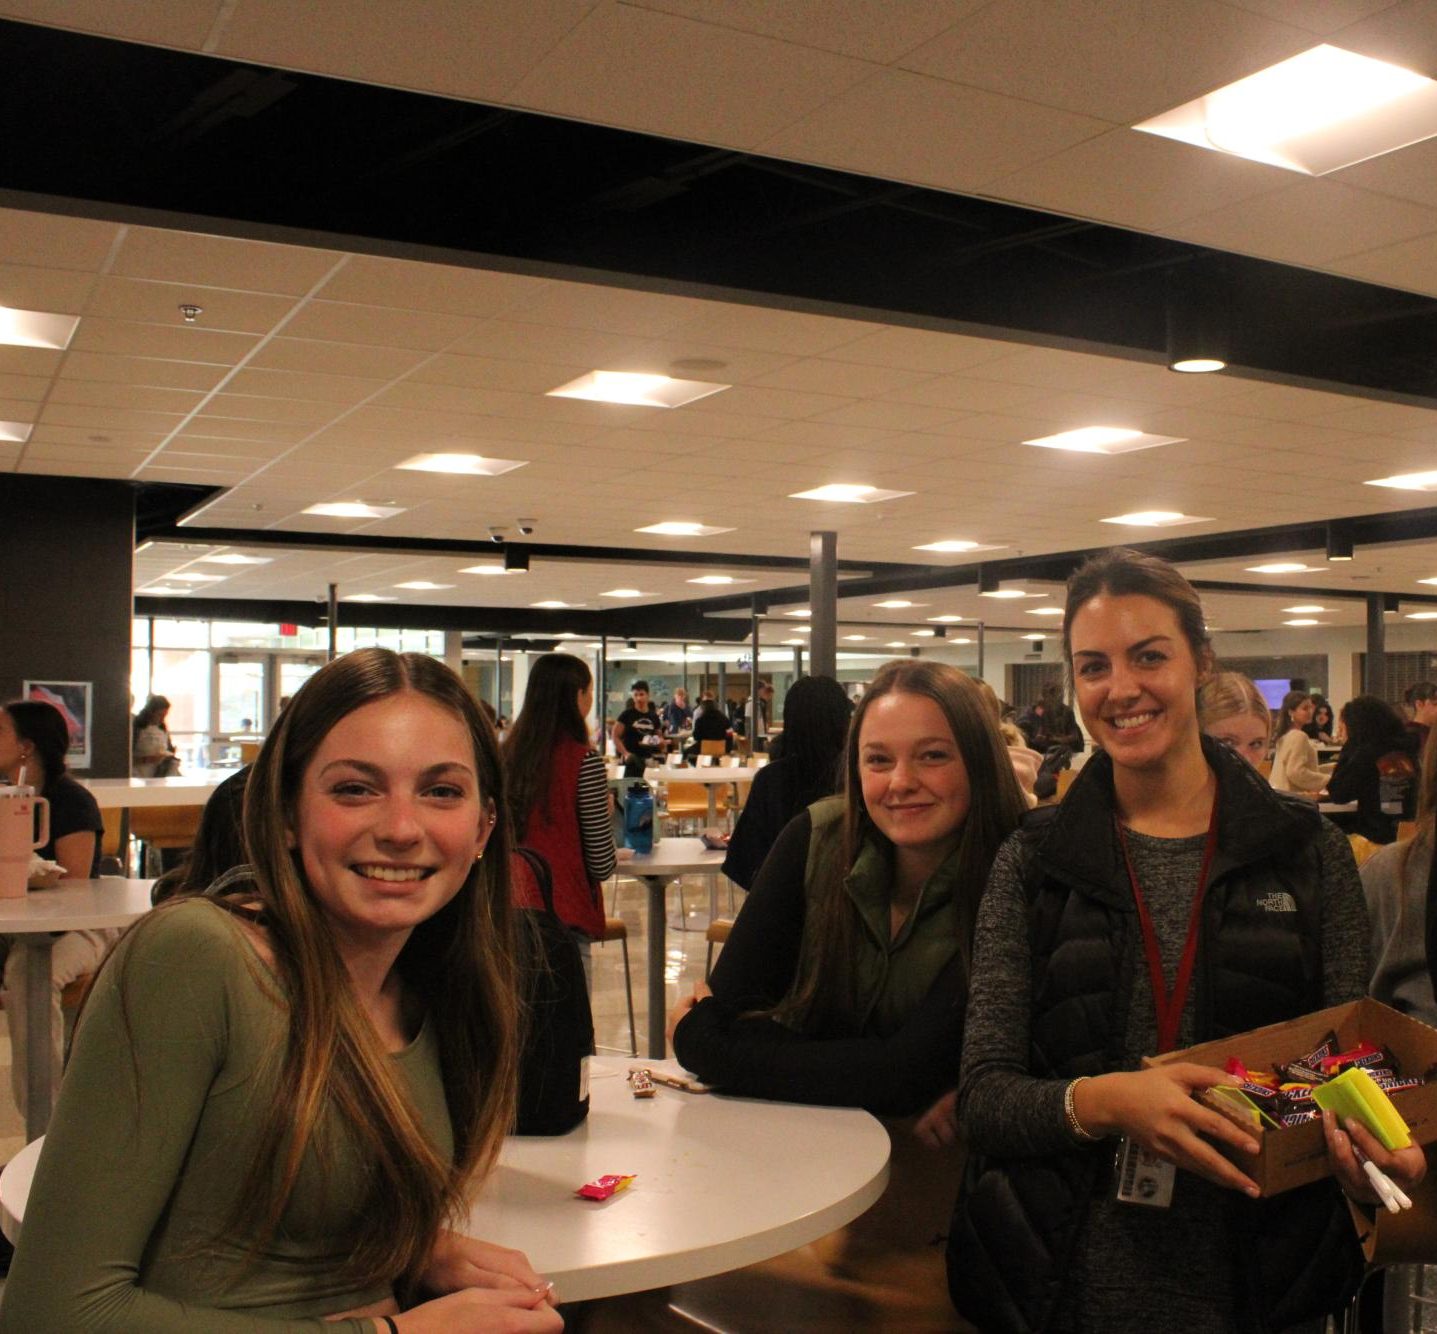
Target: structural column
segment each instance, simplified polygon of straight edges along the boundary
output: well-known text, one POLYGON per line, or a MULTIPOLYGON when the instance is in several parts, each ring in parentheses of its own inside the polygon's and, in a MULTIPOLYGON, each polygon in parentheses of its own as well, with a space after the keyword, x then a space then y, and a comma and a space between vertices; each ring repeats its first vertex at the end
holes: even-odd
POLYGON ((1381 593, 1366 594, 1366 653, 1363 685, 1363 693, 1385 698, 1386 675, 1385 666, 1385 628, 1384 611, 1387 598, 1381 593))
POLYGON ((809 649, 810 673, 836 677, 836 534, 830 530, 810 533, 810 642, 809 649))

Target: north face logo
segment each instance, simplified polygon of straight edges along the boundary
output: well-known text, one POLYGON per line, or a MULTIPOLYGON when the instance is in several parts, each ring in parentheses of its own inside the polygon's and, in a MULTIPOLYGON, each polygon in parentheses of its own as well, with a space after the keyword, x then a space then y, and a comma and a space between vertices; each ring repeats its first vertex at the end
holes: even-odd
POLYGON ((1297 906, 1292 895, 1286 892, 1276 892, 1256 900, 1256 906, 1270 913, 1297 912, 1297 906))

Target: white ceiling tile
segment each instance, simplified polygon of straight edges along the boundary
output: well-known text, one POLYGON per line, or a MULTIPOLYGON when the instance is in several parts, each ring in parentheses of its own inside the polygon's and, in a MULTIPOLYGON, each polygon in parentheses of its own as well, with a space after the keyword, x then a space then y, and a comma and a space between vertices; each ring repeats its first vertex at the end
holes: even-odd
POLYGON ((36 402, 44 398, 49 391, 51 382, 48 378, 36 375, 7 374, 0 374, 0 395, 8 399, 36 402))
POLYGON ((0 252, 13 262, 19 261, 36 267, 94 272, 100 269, 115 243, 121 229, 117 224, 4 208, 0 212, 0 252))
POLYGON ((1368 194, 1330 180, 1306 178, 1286 187, 1190 219, 1172 228, 1172 234, 1197 244, 1289 262, 1317 264, 1437 231, 1437 211, 1404 201, 1368 194))
POLYGON ((203 329, 265 334, 293 309, 295 302, 290 297, 230 291, 200 285, 147 281, 103 276, 97 283, 86 313, 120 320, 185 327, 179 307, 184 304, 196 304, 204 308, 198 323, 203 329))
POLYGON ((1233 9, 1214 0, 1186 0, 1180 4, 1153 5, 1147 0, 1105 0, 1098 6, 1087 0, 1009 0, 987 6, 898 62, 909 69, 1119 123, 1131 123, 1188 100, 1296 53, 1313 44, 1308 32, 1233 9))
POLYGON ((73 351, 66 354, 58 375, 64 379, 91 380, 205 391, 213 389, 227 371, 227 367, 196 362, 73 351))
POLYGON ((1375 58, 1387 60, 1431 77, 1437 77, 1437 3, 1432 0, 1403 0, 1381 10, 1369 18, 1354 23, 1341 31, 1337 45, 1375 58))
POLYGON ((510 93, 510 102, 592 121, 712 143, 746 146, 755 144, 863 77, 873 66, 846 57, 624 5, 604 5, 572 29, 510 93), (725 88, 724 98, 694 97, 695 88, 725 88))
POLYGON ((903 70, 883 70, 758 144, 763 153, 873 174, 897 180, 950 189, 972 189, 1112 128, 1109 122, 975 88, 967 88, 903 70))
POLYGON ((1402 290, 1437 295, 1437 235, 1427 235, 1392 245, 1380 247, 1333 261, 1330 267, 1334 270, 1365 281, 1402 290))
POLYGON ((82 405, 96 407, 137 409, 182 415, 196 407, 203 397, 202 391, 138 385, 121 382, 70 380, 61 379, 56 381, 48 398, 48 403, 82 405))
POLYGON ((1392 7, 1397 0, 1304 0, 1296 5, 1289 0, 1226 0, 1235 7, 1326 36, 1360 20, 1392 7))
POLYGON ((337 410, 333 404, 319 401, 285 399, 226 391, 215 395, 206 403, 207 415, 241 421, 276 422, 296 424, 305 423, 317 424, 329 421, 337 410))
POLYGON ((938 35, 957 20, 979 8, 987 0, 906 0, 899 6, 884 0, 848 0, 839 6, 830 0, 787 0, 779 6, 768 0, 727 0, 717 7, 709 0, 627 0, 634 5, 878 63, 886 65, 914 47, 938 35))
POLYGON ((52 376, 63 361, 65 354, 57 350, 0 345, 0 374, 26 376, 52 376))
POLYGON ((224 7, 223 0, 153 0, 141 6, 117 6, 106 0, 3 0, 0 4, 0 16, 138 41, 199 49, 224 7))
POLYGON ((839 426, 864 427, 907 432, 932 430, 953 422, 963 414, 950 409, 886 400, 869 401, 865 400, 828 412, 816 414, 811 420, 815 423, 829 423, 839 426))
POLYGON ((877 331, 881 326, 870 322, 817 315, 771 307, 714 301, 703 303, 701 310, 671 332, 674 336, 711 343, 716 346, 785 353, 795 356, 813 356, 826 354, 877 331))
POLYGON ((590 10, 595 0, 526 0, 519 5, 488 0, 478 7, 469 0, 429 0, 420 8, 377 0, 348 0, 340 5, 317 0, 240 0, 221 30, 216 54, 292 68, 335 74, 374 83, 482 100, 498 99, 590 10))
MULTIPOLYGON (((39 268, 26 264, 0 264, 0 306, 57 313, 77 314, 82 311, 94 282, 93 274, 75 270, 39 268)), ((0 254, 18 258, 24 253, 0 250, 0 254)))
POLYGON ((1158 231, 1182 219, 1292 184, 1291 172, 1122 127, 1092 138, 987 184, 984 193, 1003 199, 1082 217, 1158 231))
POLYGON ((1412 201, 1431 207, 1437 207, 1437 139, 1429 139, 1365 161, 1331 174, 1328 179, 1362 190, 1412 201))
POLYGON ((299 399, 347 406, 356 404, 383 388, 386 381, 358 377, 246 368, 237 372, 226 385, 226 393, 299 399))
POLYGON ((248 363, 251 368, 303 372, 386 380, 405 374, 426 360, 430 354, 419 350, 367 345, 349 342, 340 343, 280 336, 271 339, 248 363))
POLYGON ((249 292, 301 296, 345 258, 337 252, 228 237, 144 227, 129 227, 111 270, 116 276, 169 282, 190 283, 249 292))
POLYGON ((550 280, 484 269, 396 260, 372 256, 351 256, 348 263, 316 294, 327 300, 356 304, 443 313, 473 318, 486 318, 517 309, 522 311, 551 284, 550 280))
POLYGON ((410 376, 410 384, 444 385, 484 389, 498 389, 514 392, 542 395, 587 371, 583 363, 551 364, 445 354, 432 358, 410 376))
POLYGON ((120 430, 166 432, 172 429, 183 419, 177 414, 110 408, 100 408, 51 402, 43 407, 38 421, 47 425, 81 427, 108 434, 120 430))
POLYGON ((431 351, 440 350, 474 330, 477 321, 437 312, 426 312, 316 300, 307 303, 283 329, 287 337, 431 351))
POLYGON ((845 406, 853 401, 851 397, 815 392, 803 393, 778 389, 769 389, 750 386, 738 386, 693 402, 675 411, 686 421, 697 416, 746 414, 751 416, 796 420, 845 406))
POLYGON ((219 332, 184 324, 147 324, 88 315, 80 321, 71 343, 71 350, 198 362, 232 367, 255 346, 257 339, 253 334, 219 332))

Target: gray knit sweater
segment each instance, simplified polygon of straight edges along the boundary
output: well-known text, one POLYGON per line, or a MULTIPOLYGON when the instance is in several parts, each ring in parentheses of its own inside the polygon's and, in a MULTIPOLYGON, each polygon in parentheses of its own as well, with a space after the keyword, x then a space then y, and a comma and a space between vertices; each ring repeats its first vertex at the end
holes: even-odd
POLYGON ((1370 988, 1371 996, 1430 1025, 1437 1025, 1437 1007, 1425 946, 1426 897, 1433 852, 1431 831, 1414 841, 1386 845, 1362 866, 1360 874, 1367 900, 1372 936, 1372 955, 1375 965, 1370 988))

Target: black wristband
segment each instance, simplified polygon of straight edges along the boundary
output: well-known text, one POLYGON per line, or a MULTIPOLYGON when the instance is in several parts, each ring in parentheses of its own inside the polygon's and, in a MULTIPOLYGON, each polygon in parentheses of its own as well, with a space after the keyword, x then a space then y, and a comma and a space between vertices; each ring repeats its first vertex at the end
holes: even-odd
POLYGON ((394 1320, 388 1314, 380 1317, 384 1322, 387 1327, 388 1334, 399 1334, 398 1328, 394 1320))

